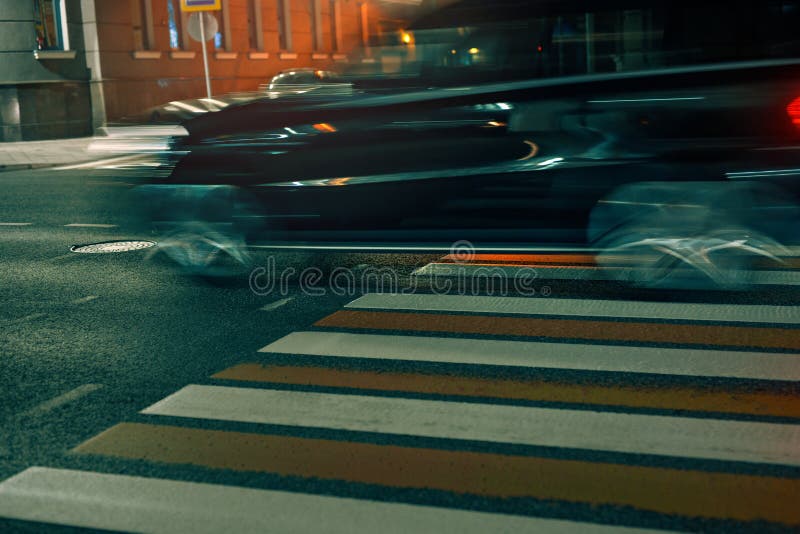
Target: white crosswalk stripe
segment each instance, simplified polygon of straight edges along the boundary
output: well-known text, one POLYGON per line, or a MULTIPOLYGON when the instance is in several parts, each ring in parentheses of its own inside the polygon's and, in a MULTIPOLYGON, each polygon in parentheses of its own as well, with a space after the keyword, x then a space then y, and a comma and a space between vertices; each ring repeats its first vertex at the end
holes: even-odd
POLYGON ((143 414, 369 432, 595 450, 800 466, 800 425, 698 419, 692 418, 451 402, 214 386, 190 385, 144 410, 143 414))
POLYGON ((707 321, 714 322, 737 322, 779 324, 800 324, 800 306, 744 305, 729 305, 582 299, 552 299, 544 298, 419 294, 389 294, 373 293, 364 296, 347 305, 347 308, 483 313, 599 317, 610 318, 707 321))
POLYGON ((191 532, 197 534, 226 532, 249 533, 296 533, 323 532, 332 534, 429 532, 436 533, 534 532, 549 534, 580 532, 601 534, 615 532, 636 534, 647 530, 604 526, 582 523, 371 501, 168 480, 34 467, 0 484, 0 516, 18 519, 89 528, 154 533, 191 532))
POLYGON ((710 350, 551 343, 519 341, 346 333, 334 332, 295 332, 262 348, 259 352, 336 357, 483 365, 617 372, 772 380, 800 380, 800 355, 710 350))
MULTIPOLYGON (((493 277, 500 277, 512 282, 516 279, 529 280, 533 277, 537 280, 608 281, 625 279, 635 272, 642 280, 652 277, 647 268, 633 269, 618 266, 590 267, 527 265, 459 264, 433 262, 416 270, 411 274, 423 278, 427 277, 440 279, 459 278, 466 280, 493 277)), ((796 270, 754 270, 749 273, 749 283, 753 285, 800 285, 800 273, 796 270)), ((684 278, 690 279, 695 272, 690 269, 677 269, 674 274, 681 273, 684 278)))

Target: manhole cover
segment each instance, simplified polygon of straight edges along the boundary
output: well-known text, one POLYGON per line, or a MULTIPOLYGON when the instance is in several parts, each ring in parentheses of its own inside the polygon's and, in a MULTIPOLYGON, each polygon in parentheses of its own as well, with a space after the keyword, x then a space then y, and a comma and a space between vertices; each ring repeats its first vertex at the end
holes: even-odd
POLYGON ((151 241, 112 241, 107 242, 92 244, 72 246, 70 250, 77 253, 92 253, 96 254, 115 253, 125 252, 151 248, 157 244, 151 241))

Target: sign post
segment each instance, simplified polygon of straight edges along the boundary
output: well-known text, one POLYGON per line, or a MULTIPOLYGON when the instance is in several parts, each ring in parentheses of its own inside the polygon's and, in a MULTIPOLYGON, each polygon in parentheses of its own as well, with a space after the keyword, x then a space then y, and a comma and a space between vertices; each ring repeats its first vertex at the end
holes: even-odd
POLYGON ((188 22, 188 32, 192 37, 201 42, 206 86, 207 98, 211 99, 212 93, 207 54, 207 46, 206 42, 209 37, 213 37, 217 31, 217 19, 210 14, 204 12, 219 10, 221 9, 221 0, 181 0, 180 5, 181 11, 192 13, 188 22))
POLYGON ((207 98, 212 98, 212 94, 211 85, 208 62, 207 53, 207 48, 205 32, 205 26, 204 21, 201 21, 199 25, 200 27, 200 33, 204 68, 206 88, 207 94, 207 98))

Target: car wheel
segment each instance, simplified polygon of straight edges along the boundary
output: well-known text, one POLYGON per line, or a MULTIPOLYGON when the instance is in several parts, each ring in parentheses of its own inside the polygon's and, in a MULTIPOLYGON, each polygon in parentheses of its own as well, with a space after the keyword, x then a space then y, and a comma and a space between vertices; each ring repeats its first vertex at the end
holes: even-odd
POLYGON ((179 221, 158 243, 158 250, 162 252, 187 274, 205 277, 224 277, 233 276, 244 273, 251 262, 243 236, 232 229, 232 225, 219 223, 213 224, 200 221, 179 221))
POLYGON ((253 225, 260 220, 255 214, 255 206, 242 191, 233 186, 164 185, 142 187, 142 193, 146 193, 145 199, 154 211, 153 222, 159 237, 158 244, 153 253, 161 253, 177 265, 184 272, 193 276, 210 277, 228 277, 243 274, 252 264, 246 241, 248 232, 254 231, 253 225))
POLYGON ((596 263, 611 279, 649 288, 706 288, 748 289, 757 281, 759 262, 780 263, 789 252, 782 244, 768 233, 753 226, 755 216, 764 210, 763 199, 752 195, 752 190, 739 184, 698 183, 641 183, 624 186, 596 205, 591 215, 589 233, 590 241, 596 249, 596 263))
POLYGON ((616 280, 642 287, 659 288, 705 288, 748 289, 756 282, 758 265, 761 260, 770 260, 777 263, 783 262, 776 254, 783 249, 782 245, 770 237, 747 228, 729 228, 698 235, 664 234, 657 237, 639 227, 630 229, 624 228, 616 231, 600 244, 600 250, 596 256, 597 264, 616 280))

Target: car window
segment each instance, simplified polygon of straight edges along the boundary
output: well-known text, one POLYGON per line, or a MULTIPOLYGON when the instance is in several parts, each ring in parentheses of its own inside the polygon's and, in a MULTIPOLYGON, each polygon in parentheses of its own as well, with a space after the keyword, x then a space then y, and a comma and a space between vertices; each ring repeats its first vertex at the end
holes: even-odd
POLYGON ((516 10, 509 10, 506 17, 496 15, 503 10, 485 8, 495 17, 483 17, 475 10, 443 12, 443 23, 430 28, 421 28, 414 31, 414 48, 403 56, 407 69, 440 79, 476 76, 484 73, 488 79, 544 77, 631 71, 719 62, 792 57, 800 57, 800 0, 711 0, 691 2, 679 0, 561 2, 546 1, 515 2, 516 10))

